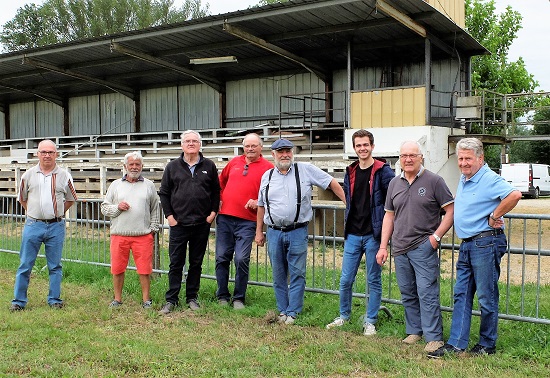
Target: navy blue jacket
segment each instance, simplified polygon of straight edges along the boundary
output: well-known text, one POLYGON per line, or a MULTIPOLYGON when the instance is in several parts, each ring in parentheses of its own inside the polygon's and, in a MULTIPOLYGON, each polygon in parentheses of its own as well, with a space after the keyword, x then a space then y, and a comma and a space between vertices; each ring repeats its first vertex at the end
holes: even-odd
MULTIPOLYGON (((384 208, 388 186, 391 180, 395 177, 395 173, 390 166, 385 160, 375 158, 370 180, 370 196, 371 220, 373 231, 373 237, 380 242, 381 237, 382 225, 385 212, 384 208)), ((356 161, 347 167, 343 187, 346 199, 345 222, 345 239, 348 234, 347 219, 349 214, 355 183, 355 174, 360 161, 356 161)))

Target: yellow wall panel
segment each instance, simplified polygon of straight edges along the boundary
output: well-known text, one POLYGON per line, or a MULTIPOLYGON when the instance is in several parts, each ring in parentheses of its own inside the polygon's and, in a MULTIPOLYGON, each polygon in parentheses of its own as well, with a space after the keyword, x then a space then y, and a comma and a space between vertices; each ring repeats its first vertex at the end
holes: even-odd
POLYGON ((366 124, 371 125, 372 123, 372 92, 365 92, 367 93, 362 93, 363 102, 362 100, 363 111, 362 124, 366 124))
POLYGON ((392 120, 392 113, 393 105, 392 94, 396 91, 390 90, 382 90, 381 93, 381 127, 393 127, 392 120))
POLYGON ((418 87, 412 89, 414 98, 414 116, 413 125, 426 125, 426 117, 425 106, 426 102, 425 91, 425 87, 418 87))
POLYGON ((364 120, 362 119, 363 115, 363 105, 362 101, 363 97, 361 93, 352 93, 351 98, 351 113, 350 126, 353 128, 361 128, 358 126, 354 126, 363 124, 364 120))
POLYGON ((445 15, 451 19, 459 26, 464 29, 465 27, 465 0, 423 0, 425 1, 441 13, 445 15))
POLYGON ((392 93, 391 115, 392 113, 391 125, 394 127, 403 126, 403 108, 404 94, 405 94, 404 90, 394 90, 390 92, 392 93))
POLYGON ((414 91, 409 91, 408 95, 403 96, 403 100, 402 111, 403 117, 402 122, 404 126, 409 125, 413 125, 414 123, 415 101, 414 95, 414 91))
POLYGON ((351 98, 351 128, 358 129, 364 129, 386 127, 396 127, 419 126, 425 125, 425 87, 414 87, 412 88, 402 88, 361 92, 353 92, 351 98))
POLYGON ((371 120, 371 127, 382 127, 382 91, 378 90, 372 92, 371 105, 372 103, 371 120))

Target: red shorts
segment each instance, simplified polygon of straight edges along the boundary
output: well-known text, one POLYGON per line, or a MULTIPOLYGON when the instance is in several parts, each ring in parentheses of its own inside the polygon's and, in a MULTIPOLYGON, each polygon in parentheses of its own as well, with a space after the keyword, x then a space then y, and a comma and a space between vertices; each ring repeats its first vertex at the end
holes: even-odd
POLYGON ((131 249, 138 274, 147 275, 152 273, 152 260, 154 237, 152 233, 149 234, 140 236, 131 236, 111 235, 110 243, 111 265, 111 273, 117 275, 125 272, 129 259, 130 251, 131 249))

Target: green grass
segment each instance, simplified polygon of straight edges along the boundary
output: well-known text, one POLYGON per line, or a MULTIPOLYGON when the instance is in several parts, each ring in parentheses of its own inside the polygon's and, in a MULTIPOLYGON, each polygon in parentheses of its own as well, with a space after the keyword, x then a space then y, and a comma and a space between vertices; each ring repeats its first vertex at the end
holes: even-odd
MULTIPOLYGON (((214 281, 203 279, 200 294, 202 309, 195 313, 183 308, 166 317, 140 309, 141 296, 136 272, 127 272, 123 308, 112 311, 106 307, 112 298, 111 278, 108 268, 70 263, 64 263, 63 297, 67 306, 61 311, 52 310, 46 305, 47 273, 37 268, 31 280, 28 309, 20 313, 9 313, 8 308, 12 298, 14 274, 18 264, 18 256, 0 253, 0 287, 1 307, 0 376, 77 377, 161 376, 248 377, 375 377, 547 377, 550 366, 549 326, 501 320, 497 354, 489 357, 471 357, 430 360, 425 357, 422 343, 409 347, 399 342, 404 335, 402 306, 390 305, 393 319, 381 313, 376 336, 367 338, 361 334, 359 318, 364 311, 363 300, 354 299, 353 321, 337 330, 326 331, 323 326, 338 314, 338 296, 306 292, 305 307, 295 326, 282 326, 267 322, 266 313, 276 308, 272 288, 251 286, 248 291, 246 309, 239 312, 217 306, 214 293, 216 286, 214 281)), ((166 275, 153 279, 152 294, 156 308, 162 303, 167 284, 166 275)), ((474 344, 480 319, 474 317, 471 339, 474 344)), ((451 315, 445 312, 444 319, 446 338, 451 315)), ((43 259, 38 259, 37 267, 43 266, 43 259)))

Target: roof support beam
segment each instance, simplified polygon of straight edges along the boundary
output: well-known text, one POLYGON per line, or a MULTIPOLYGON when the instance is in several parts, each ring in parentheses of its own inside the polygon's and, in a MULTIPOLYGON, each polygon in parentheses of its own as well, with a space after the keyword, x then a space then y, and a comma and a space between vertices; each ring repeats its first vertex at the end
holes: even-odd
POLYGON ((391 17, 397 21, 411 30, 424 38, 429 38, 432 43, 443 51, 452 56, 454 56, 455 52, 452 48, 437 37, 428 32, 425 27, 420 24, 407 15, 395 8, 390 5, 383 0, 377 0, 376 5, 377 9, 391 17))
POLYGON ((252 44, 283 57, 300 65, 310 72, 314 74, 324 82, 328 82, 328 76, 326 73, 324 68, 291 52, 266 41, 239 28, 224 21, 223 29, 230 34, 247 41, 252 44))
POLYGON ((411 18, 397 9, 382 0, 376 0, 376 8, 382 12, 393 18, 400 23, 421 36, 425 39, 427 36, 427 32, 425 28, 421 25, 416 22, 411 18))
POLYGON ((63 98, 59 96, 53 94, 35 90, 26 88, 19 87, 17 86, 4 84, 0 82, 0 86, 11 90, 30 94, 39 98, 45 101, 53 103, 59 106, 63 107, 63 98))
POLYGON ((22 63, 45 69, 49 71, 55 72, 81 80, 86 81, 104 86, 115 92, 117 92, 134 100, 134 89, 123 85, 117 84, 100 79, 88 76, 71 70, 56 66, 55 65, 31 58, 30 58, 25 55, 23 58, 22 63))
POLYGON ((125 47, 118 43, 113 41, 111 44, 111 49, 126 55, 145 61, 149 63, 167 68, 187 76, 189 76, 202 83, 211 87, 222 94, 225 90, 225 87, 223 83, 214 77, 202 73, 195 70, 183 67, 178 65, 139 51, 125 47))

